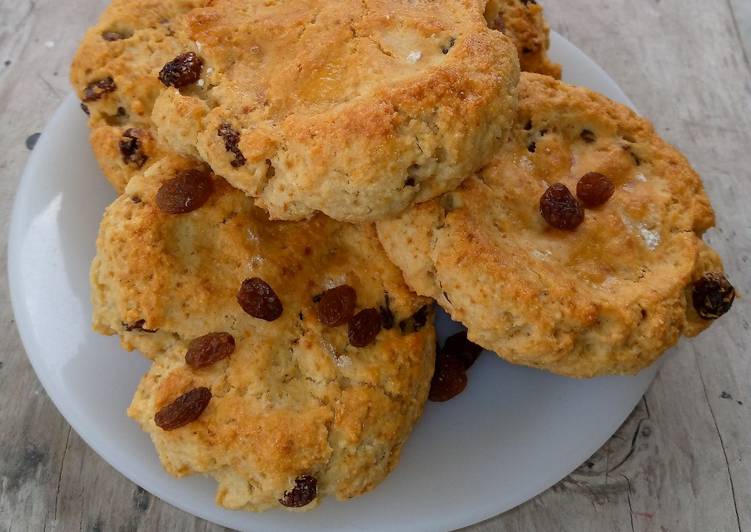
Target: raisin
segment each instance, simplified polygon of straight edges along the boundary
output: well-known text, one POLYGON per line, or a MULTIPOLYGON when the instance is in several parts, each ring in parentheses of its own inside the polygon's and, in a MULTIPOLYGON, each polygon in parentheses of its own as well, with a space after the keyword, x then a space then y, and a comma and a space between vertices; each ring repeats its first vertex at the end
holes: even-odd
POLYGON ((707 320, 712 320, 718 318, 729 311, 735 299, 735 290, 723 273, 716 272, 707 273, 693 284, 692 295, 693 305, 700 317, 707 320))
POLYGON ((382 325, 383 329, 388 330, 392 329, 395 322, 395 318, 393 313, 390 308, 390 299, 387 293, 384 296, 384 305, 379 307, 379 311, 381 315, 382 325))
POLYGON ((432 378, 429 394, 429 400, 436 402, 442 402, 447 401, 462 392, 465 388, 467 384, 467 377, 464 362, 458 358, 439 354, 436 358, 435 372, 432 378))
POLYGON ((217 133, 224 141, 226 151, 232 153, 235 158, 231 161, 231 165, 236 168, 242 166, 246 163, 246 158, 239 149, 238 145, 240 138, 240 134, 227 123, 222 123, 218 128, 217 133))
POLYGON ((104 77, 105 78, 91 82, 85 87, 83 101, 88 102, 99 100, 104 94, 112 92, 116 90, 116 84, 111 76, 104 77))
POLYGON ((571 193, 565 185, 558 183, 550 186, 542 196, 540 200, 540 213, 547 223, 556 228, 564 230, 572 230, 579 226, 584 220, 584 211, 582 205, 571 193))
POLYGON ((325 325, 333 327, 342 325, 346 323, 353 317, 356 303, 356 292, 350 285, 341 285, 334 288, 327 290, 321 294, 320 300, 317 306, 317 312, 319 320, 325 325))
POLYGON ((85 103, 81 102, 80 105, 81 108, 84 113, 88 116, 90 115, 90 111, 88 107, 85 103))
POLYGON ((600 173, 594 172, 589 172, 580 178, 577 185, 576 193, 578 198, 586 207, 591 208, 597 207, 604 204, 611 197, 615 191, 615 187, 612 181, 606 176, 600 173))
POLYGON ((295 486, 290 490, 285 491, 283 495, 279 500, 280 504, 286 507, 296 508, 305 506, 313 501, 317 495, 317 480, 309 475, 305 474, 298 476, 295 480, 295 486))
POLYGON ((184 87, 196 82, 200 78, 203 62, 194 52, 187 52, 179 55, 164 65, 158 76, 160 81, 166 86, 172 86, 178 88, 184 87))
POLYGON ((206 387, 198 387, 187 392, 180 396, 171 403, 160 409, 154 416, 154 421, 156 425, 166 431, 174 430, 198 419, 207 406, 212 397, 211 391, 206 387))
POLYGON ((189 345, 185 357, 186 364, 195 369, 203 368, 211 365, 227 357, 233 353, 235 349, 235 339, 231 334, 224 332, 215 332, 193 339, 189 345))
POLYGON ((405 334, 419 331, 421 329, 426 325, 429 313, 429 309, 427 305, 421 307, 411 316, 399 322, 400 331, 405 334))
POLYGON ((213 191, 213 184, 210 172, 200 169, 189 169, 179 172, 175 178, 165 181, 160 187, 156 196, 157 206, 164 212, 171 214, 183 214, 196 210, 207 202, 213 191))
POLYGON ((586 143, 593 143, 596 141, 596 137, 594 132, 588 129, 583 129, 580 134, 580 138, 586 143))
POLYGON ((447 338, 441 351, 444 356, 448 356, 456 358, 462 361, 465 370, 470 368, 483 351, 482 347, 468 340, 466 330, 455 334, 447 338))
POLYGON ((441 50, 444 55, 447 54, 450 50, 454 46, 456 41, 455 37, 451 36, 453 37, 450 37, 448 42, 446 45, 442 46, 441 50))
POLYGON ((349 343, 355 347, 364 347, 373 342, 383 326, 380 312, 374 308, 368 308, 362 310, 353 316, 348 325, 348 335, 349 343))
POLYGON ((112 31, 106 31, 101 34, 102 38, 106 41, 115 41, 124 39, 127 37, 123 34, 118 32, 112 31))
POLYGON ((500 31, 498 32, 504 33, 506 29, 505 21, 501 13, 500 15, 500 12, 492 23, 490 27, 495 30, 500 31))
POLYGON ((277 295, 270 285, 260 278, 255 277, 244 280, 237 294, 237 301, 246 313, 256 318, 268 321, 273 321, 280 317, 283 311, 283 307, 281 302, 277 295))
POLYGON ((136 128, 130 128, 125 130, 119 142, 119 149, 123 159, 126 164, 131 164, 140 169, 149 157, 144 153, 141 138, 144 134, 143 130, 136 128))
POLYGON ((121 322, 121 323, 125 330, 129 332, 136 331, 148 333, 154 333, 158 331, 158 329, 150 329, 144 328, 145 323, 145 319, 140 319, 132 323, 121 322))

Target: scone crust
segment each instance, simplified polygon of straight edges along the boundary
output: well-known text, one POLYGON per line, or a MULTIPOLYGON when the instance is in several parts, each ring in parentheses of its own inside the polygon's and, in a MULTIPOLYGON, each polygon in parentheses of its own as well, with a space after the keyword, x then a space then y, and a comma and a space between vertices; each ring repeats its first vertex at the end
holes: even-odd
POLYGON ((544 74, 560 80, 562 72, 561 65, 551 61, 548 56, 548 50, 550 46, 549 27, 544 17, 543 7, 534 0, 489 0, 486 5, 485 14, 489 27, 499 30, 511 38, 517 48, 521 71, 544 74))
POLYGON ((586 89, 570 86, 546 76, 522 73, 519 114, 509 142, 498 152, 494 163, 442 198, 414 207, 398 218, 377 223, 380 238, 391 259, 403 270, 407 283, 419 293, 435 298, 455 319, 466 324, 471 339, 510 361, 580 378, 606 374, 633 374, 650 364, 682 335, 695 335, 710 323, 698 317, 691 303, 690 284, 708 271, 722 272, 721 259, 702 241, 701 234, 714 224, 714 215, 699 177, 677 150, 661 140, 649 123, 626 108, 586 89), (580 177, 587 172, 600 172, 613 179, 617 191, 603 207, 586 210, 584 223, 574 231, 561 231, 548 226, 539 213, 539 198, 550 184, 561 181, 573 192, 580 177))
POLYGON ((218 174, 249 195, 275 219, 299 220, 320 211, 340 221, 364 222, 399 213, 409 205, 428 200, 456 187, 462 179, 483 165, 504 138, 514 117, 519 68, 515 47, 508 37, 487 27, 481 0, 453 0, 446 2, 395 0, 354 0, 269 3, 258 0, 217 0, 213 2, 162 2, 173 11, 154 27, 154 19, 128 20, 130 38, 109 42, 100 35, 125 13, 132 15, 151 3, 146 0, 115 0, 98 25, 87 34, 72 69, 73 83, 83 98, 87 84, 110 75, 118 88, 89 105, 93 115, 116 115, 118 107, 138 107, 134 115, 155 122, 160 143, 183 155, 202 158, 218 174), (163 87, 157 79, 161 66, 182 52, 194 52, 204 61, 200 80, 186 88, 163 87), (218 132, 228 126, 240 136, 237 145, 241 160, 218 132))
POLYGON ((318 499, 303 509, 313 508, 323 496, 348 499, 374 488, 398 463, 401 447, 423 410, 434 365, 435 337, 429 300, 412 294, 397 268, 388 261, 371 225, 356 226, 317 216, 306 222, 273 222, 244 195, 217 176, 210 200, 198 210, 180 215, 163 214, 155 204, 155 194, 163 181, 200 163, 169 154, 151 165, 145 173, 131 178, 125 193, 108 208, 102 223, 91 273, 94 329, 105 334, 118 334, 125 349, 138 349, 154 363, 140 383, 128 412, 151 437, 166 471, 178 476, 201 472, 218 480, 217 503, 228 508, 257 511, 277 507, 284 492, 292 488, 296 477, 307 473, 318 480, 318 499), (357 290, 357 309, 382 307, 393 315, 393 325, 380 331, 373 345, 354 349, 347 341, 347 326, 324 327, 317 318, 313 297, 327 288, 345 283, 357 290), (183 393, 200 385, 210 388, 214 397, 198 420, 176 430, 164 431, 155 425, 154 413, 183 393), (260 277, 274 289, 283 303, 283 315, 271 323, 252 317, 241 309, 235 297, 244 278, 260 277), (196 370, 185 364, 188 342, 209 332, 228 332, 236 339, 235 353, 207 368, 196 370), (414 314, 426 316, 423 328, 412 327, 414 314))

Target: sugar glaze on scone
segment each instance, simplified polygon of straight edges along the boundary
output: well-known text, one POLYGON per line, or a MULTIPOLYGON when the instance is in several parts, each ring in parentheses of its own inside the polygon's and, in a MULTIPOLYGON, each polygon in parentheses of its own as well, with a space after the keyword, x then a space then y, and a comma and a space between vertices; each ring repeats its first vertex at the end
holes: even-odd
MULTIPOLYGON (((572 87, 545 76, 524 73, 520 85, 519 114, 509 142, 500 150, 491 165, 442 198, 414 207, 396 219, 377 223, 379 235, 389 256, 403 270, 407 283, 421 294, 431 296, 456 319, 467 325, 469 338, 510 361, 577 377, 635 373, 649 365, 682 335, 696 335, 711 323, 698 315, 692 303, 692 285, 708 272, 723 272, 720 258, 701 240, 702 233, 714 224, 713 213, 699 177, 680 153, 659 138, 650 124, 623 106, 583 88, 572 87), (540 198, 553 183, 562 183, 574 194, 580 177, 589 172, 603 173, 615 184, 615 192, 603 206, 584 210, 584 221, 576 229, 564 231, 551 227, 540 214, 540 198)), ((726 301, 709 298, 725 312, 732 301, 732 286, 722 296, 726 301)))
POLYGON ((519 57, 521 70, 548 75, 558 79, 561 77, 561 66, 549 60, 547 53, 550 46, 549 27, 543 16, 543 8, 534 0, 488 0, 485 10, 485 16, 489 27, 502 32, 511 38, 516 46, 519 57))
POLYGON ((356 226, 317 216, 305 222, 270 222, 246 195, 213 176, 211 193, 201 206, 183 214, 168 214, 162 207, 179 208, 183 203, 165 203, 162 191, 167 180, 202 166, 198 162, 167 155, 130 180, 125 193, 105 211, 91 273, 94 329, 104 334, 119 334, 125 349, 138 349, 154 362, 142 380, 128 412, 151 436, 165 469, 173 475, 206 474, 218 480, 217 503, 228 508, 258 511, 281 506, 301 479, 315 479, 315 496, 300 509, 314 508, 324 495, 347 499, 373 489, 398 463, 401 447, 422 412, 434 366, 435 337, 429 300, 412 294, 399 271, 387 258, 371 225, 356 226), (345 284, 356 291, 356 310, 377 309, 381 329, 366 347, 352 346, 351 325, 325 326, 319 318, 316 300, 326 289, 345 284), (259 278, 272 287, 284 309, 272 322, 252 316, 240 305, 238 292, 245 279, 259 278), (154 417, 186 392, 208 388, 211 399, 197 418, 173 430, 162 429, 154 417), (192 341, 212 333, 226 333, 234 339, 234 352, 195 370, 187 354, 192 341))
POLYGON ((161 141, 180 153, 201 158, 233 185, 249 194, 275 219, 306 219, 318 210, 339 221, 364 222, 399 213, 411 204, 428 200, 456 187, 465 176, 482 166, 504 138, 513 119, 519 63, 512 42, 502 34, 487 27, 481 0, 452 0, 444 2, 401 0, 263 2, 259 0, 217 0, 180 18, 173 39, 202 61, 201 78, 189 86, 165 88, 155 102, 153 116, 161 141))

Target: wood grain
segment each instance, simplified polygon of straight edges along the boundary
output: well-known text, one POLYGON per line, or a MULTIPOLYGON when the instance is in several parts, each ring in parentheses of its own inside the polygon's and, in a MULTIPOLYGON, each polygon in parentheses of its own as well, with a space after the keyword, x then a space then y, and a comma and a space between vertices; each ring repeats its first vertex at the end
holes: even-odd
MULTIPOLYGON (((470 528, 475 531, 515 530, 630 531, 751 531, 751 369, 748 298, 742 298, 731 313, 693 343, 682 357, 670 357, 649 392, 615 436, 577 471, 546 492, 510 512, 470 528)), ((751 179, 751 79, 748 0, 634 0, 626 3, 607 0, 546 0, 549 23, 603 66, 665 137, 686 153, 703 177, 717 211, 718 228, 708 238, 725 259, 730 275, 742 294, 751 294, 751 277, 747 274, 751 249, 751 179)), ((93 453, 59 415, 38 382, 24 354, 8 303, 6 230, 0 234, 0 418, 0 531, 53 530, 161 530, 212 531, 221 529, 167 505, 124 478, 93 453)), ((0 0, 0 227, 7 228, 15 188, 28 155, 26 137, 39 131, 69 89, 66 70, 79 37, 105 6, 106 1, 0 0)))

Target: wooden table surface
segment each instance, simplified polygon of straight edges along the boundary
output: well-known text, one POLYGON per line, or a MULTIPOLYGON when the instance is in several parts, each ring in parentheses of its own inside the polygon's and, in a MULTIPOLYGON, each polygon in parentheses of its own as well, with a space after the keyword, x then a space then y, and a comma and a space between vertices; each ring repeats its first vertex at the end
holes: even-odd
MULTIPOLYGON (((78 39, 106 5, 106 0, 0 0, 0 373, 0 531, 53 530, 216 530, 220 528, 171 507, 127 480, 89 449, 56 410, 33 373, 17 334, 8 298, 6 240, 11 206, 17 184, 37 133, 70 89, 66 72, 78 39)), ((682 356, 671 358, 624 426, 596 455, 556 486, 514 510, 471 528, 475 530, 668 531, 751 531, 751 358, 749 354, 749 296, 737 302, 732 312, 690 345, 682 356)), ((683 150, 702 175, 717 211, 718 227, 707 238, 721 252, 732 280, 741 293, 751 294, 748 266, 751 240, 751 0, 545 0, 550 25, 577 45, 608 71, 663 136, 683 150)))

